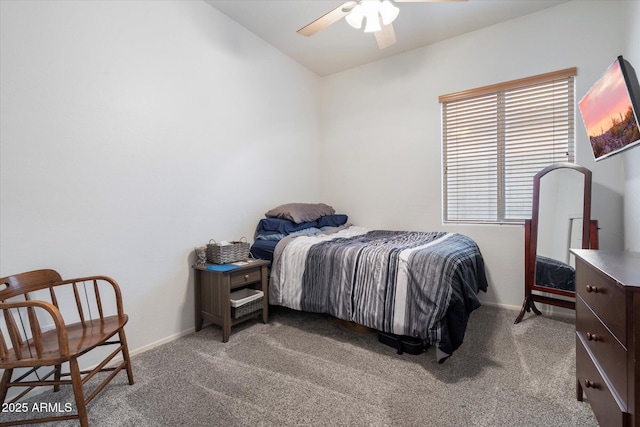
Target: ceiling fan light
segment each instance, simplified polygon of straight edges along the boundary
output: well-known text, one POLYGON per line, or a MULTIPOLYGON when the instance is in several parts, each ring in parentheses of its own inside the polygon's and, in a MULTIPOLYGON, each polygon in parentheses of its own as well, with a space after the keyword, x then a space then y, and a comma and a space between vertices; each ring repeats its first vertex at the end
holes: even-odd
POLYGON ((380 12, 381 2, 378 0, 363 0, 360 4, 362 7, 362 12, 366 19, 366 25, 364 31, 366 33, 379 31, 382 29, 380 23, 380 12))
POLYGON ((374 16, 367 16, 365 29, 364 30, 365 33, 381 31, 382 29, 379 18, 376 13, 376 15, 374 16))
POLYGON ((364 18, 364 12, 362 6, 359 4, 352 9, 348 15, 346 15, 345 19, 349 25, 356 29, 360 29, 362 27, 362 23, 364 18))
POLYGON ((388 0, 382 0, 380 7, 380 14, 382 18, 382 23, 387 26, 395 20, 399 13, 399 8, 395 6, 388 0))

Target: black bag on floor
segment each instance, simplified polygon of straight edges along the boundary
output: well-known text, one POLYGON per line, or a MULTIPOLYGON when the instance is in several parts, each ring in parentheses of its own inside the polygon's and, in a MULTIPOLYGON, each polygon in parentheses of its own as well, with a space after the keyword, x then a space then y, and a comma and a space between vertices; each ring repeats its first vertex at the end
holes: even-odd
POLYGON ((425 341, 419 338, 408 336, 398 335, 390 333, 378 331, 379 342, 383 343, 396 349, 398 354, 403 354, 403 352, 416 355, 422 353, 428 349, 430 345, 425 341))

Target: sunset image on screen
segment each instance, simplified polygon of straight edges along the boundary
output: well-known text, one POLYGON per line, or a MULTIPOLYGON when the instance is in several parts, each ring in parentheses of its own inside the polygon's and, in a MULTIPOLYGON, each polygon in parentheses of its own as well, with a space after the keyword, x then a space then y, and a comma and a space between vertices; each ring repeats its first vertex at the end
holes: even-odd
POLYGON ((640 139, 640 133, 621 69, 619 61, 615 61, 609 68, 603 77, 597 82, 580 102, 579 106, 596 159, 604 156, 640 139))

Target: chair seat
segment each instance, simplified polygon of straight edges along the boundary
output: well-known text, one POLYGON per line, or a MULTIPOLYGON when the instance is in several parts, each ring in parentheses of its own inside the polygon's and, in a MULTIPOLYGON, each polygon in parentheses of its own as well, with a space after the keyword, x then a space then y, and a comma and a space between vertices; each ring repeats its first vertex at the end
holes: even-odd
POLYGON ((17 358, 15 352, 10 350, 8 357, 0 363, 0 368, 10 368, 41 366, 49 366, 64 362, 71 356, 78 357, 106 341, 118 332, 128 322, 128 315, 121 316, 111 316, 99 319, 66 325, 69 349, 69 356, 62 356, 59 350, 58 333, 56 329, 41 333, 41 340, 43 353, 41 357, 37 356, 35 347, 31 340, 25 341, 21 347, 22 359, 17 358))

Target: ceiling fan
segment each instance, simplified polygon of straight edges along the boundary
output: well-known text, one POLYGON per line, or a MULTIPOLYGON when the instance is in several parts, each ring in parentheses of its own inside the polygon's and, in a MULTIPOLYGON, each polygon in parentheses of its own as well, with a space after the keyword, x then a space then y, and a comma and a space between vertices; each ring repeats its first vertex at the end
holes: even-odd
MULTIPOLYGON (((364 21, 366 23, 364 32, 374 32, 379 49, 383 49, 396 43, 395 32, 392 23, 398 15, 399 9, 395 6, 391 0, 354 0, 346 2, 330 11, 324 15, 298 30, 297 33, 306 36, 310 36, 344 18, 353 28, 360 29, 364 21)), ((434 2, 457 1, 468 1, 466 0, 393 0, 398 3, 405 2, 434 2)))

